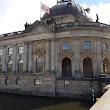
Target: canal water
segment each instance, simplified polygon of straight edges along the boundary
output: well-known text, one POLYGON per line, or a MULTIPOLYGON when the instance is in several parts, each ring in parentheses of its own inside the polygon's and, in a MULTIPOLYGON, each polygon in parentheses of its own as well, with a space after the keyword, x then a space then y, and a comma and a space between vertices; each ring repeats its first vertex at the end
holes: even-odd
POLYGON ((28 96, 16 95, 10 94, 6 94, 0 93, 0 110, 89 110, 89 109, 91 106, 91 102, 82 100, 82 101, 75 100, 73 99, 57 98, 42 97, 28 96))

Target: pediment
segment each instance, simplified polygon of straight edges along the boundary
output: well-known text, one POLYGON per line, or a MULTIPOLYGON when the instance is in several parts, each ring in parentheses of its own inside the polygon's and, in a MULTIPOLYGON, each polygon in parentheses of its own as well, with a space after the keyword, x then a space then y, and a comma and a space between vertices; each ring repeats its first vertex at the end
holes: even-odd
POLYGON ((48 26, 46 23, 36 20, 38 21, 36 21, 31 25, 27 28, 26 28, 24 32, 26 33, 33 32, 39 32, 52 31, 53 30, 52 27, 48 26))

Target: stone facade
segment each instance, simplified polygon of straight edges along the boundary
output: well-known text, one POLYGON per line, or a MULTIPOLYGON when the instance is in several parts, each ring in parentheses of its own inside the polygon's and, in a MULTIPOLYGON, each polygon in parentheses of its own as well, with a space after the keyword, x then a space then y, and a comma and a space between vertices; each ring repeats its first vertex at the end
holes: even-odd
POLYGON ((65 22, 61 22, 60 16, 54 18, 57 24, 51 24, 53 23, 48 24, 44 21, 36 21, 31 25, 23 31, 21 31, 0 35, 0 73, 1 71, 0 78, 0 92, 8 92, 12 93, 32 95, 43 96, 59 96, 70 97, 83 96, 87 95, 92 94, 92 88, 95 94, 99 94, 101 90, 101 82, 100 77, 102 73, 109 76, 110 70, 110 30, 110 26, 108 25, 97 22, 85 21, 76 22, 74 18, 72 22, 72 15, 64 16, 65 22))

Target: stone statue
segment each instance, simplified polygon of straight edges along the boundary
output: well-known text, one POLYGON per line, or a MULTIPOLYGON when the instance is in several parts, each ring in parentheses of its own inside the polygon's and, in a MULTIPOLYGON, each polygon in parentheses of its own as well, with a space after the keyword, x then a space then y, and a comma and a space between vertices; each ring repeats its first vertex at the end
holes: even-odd
POLYGON ((96 22, 100 21, 99 20, 98 14, 96 14, 96 22))

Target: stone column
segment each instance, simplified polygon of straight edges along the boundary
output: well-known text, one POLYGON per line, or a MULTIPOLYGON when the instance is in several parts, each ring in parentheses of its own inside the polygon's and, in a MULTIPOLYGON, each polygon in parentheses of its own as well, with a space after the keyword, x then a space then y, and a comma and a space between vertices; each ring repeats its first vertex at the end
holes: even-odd
POLYGON ((47 39, 46 42, 46 66, 45 64, 46 71, 49 71, 50 69, 50 64, 51 66, 50 61, 50 39, 47 39))
POLYGON ((28 72, 28 42, 24 42, 24 65, 23 70, 24 72, 28 72))
POLYGON ((32 42, 29 42, 29 59, 28 68, 28 72, 30 72, 31 74, 32 70, 32 57, 33 47, 32 42))
POLYGON ((7 46, 5 44, 3 47, 4 52, 3 50, 3 67, 2 71, 5 73, 7 73, 7 69, 6 58, 7 50, 7 46))
POLYGON ((79 38, 77 35, 75 38, 74 36, 74 53, 75 51, 74 56, 74 60, 75 64, 74 62, 75 66, 75 77, 77 78, 81 78, 82 77, 80 67, 80 51, 79 38))
POLYGON ((96 69, 97 67, 96 73, 97 71, 97 76, 99 76, 101 72, 101 68, 102 58, 102 49, 101 42, 101 38, 97 38, 96 41, 96 45, 97 43, 96 48, 96 60, 97 64, 96 69))
POLYGON ((13 73, 14 73, 18 72, 16 70, 17 65, 16 64, 17 59, 16 61, 17 53, 17 45, 15 43, 13 46, 13 73))
POLYGON ((94 49, 95 53, 93 65, 93 76, 97 76, 97 67, 96 69, 97 65, 97 55, 96 57, 97 49, 97 41, 95 39, 94 45, 94 49))
POLYGON ((55 42, 53 38, 51 41, 51 70, 54 71, 55 69, 55 42))

